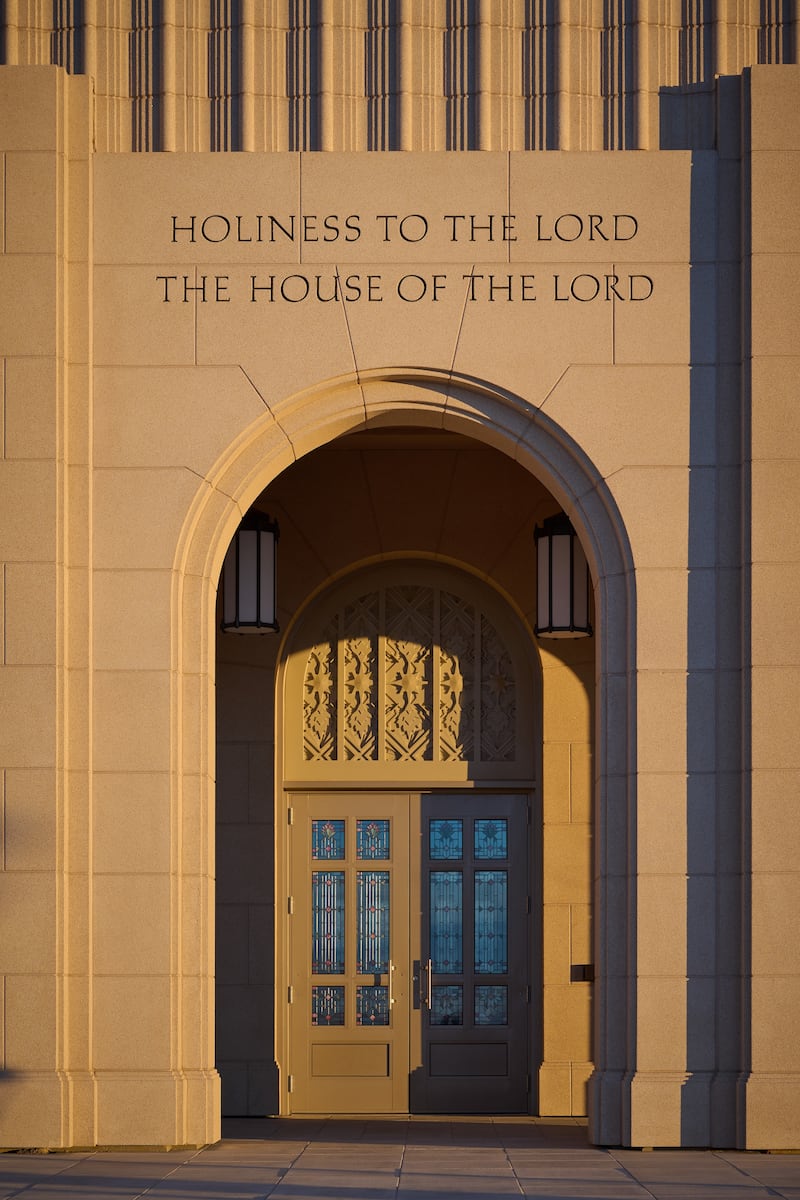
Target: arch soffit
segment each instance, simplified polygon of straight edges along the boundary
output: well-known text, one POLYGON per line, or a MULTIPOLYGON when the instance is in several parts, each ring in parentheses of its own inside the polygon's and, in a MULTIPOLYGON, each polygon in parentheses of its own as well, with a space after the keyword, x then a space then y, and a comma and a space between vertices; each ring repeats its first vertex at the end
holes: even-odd
POLYGON ((415 425, 457 431, 499 450, 514 459, 544 483, 555 496, 579 533, 596 582, 614 576, 632 578, 632 559, 621 516, 603 478, 583 450, 551 418, 520 397, 476 379, 435 371, 393 370, 331 380, 286 399, 243 432, 217 462, 199 488, 185 522, 176 552, 175 569, 178 577, 189 575, 216 583, 226 548, 241 518, 268 483, 293 462, 343 434, 368 425, 415 425))

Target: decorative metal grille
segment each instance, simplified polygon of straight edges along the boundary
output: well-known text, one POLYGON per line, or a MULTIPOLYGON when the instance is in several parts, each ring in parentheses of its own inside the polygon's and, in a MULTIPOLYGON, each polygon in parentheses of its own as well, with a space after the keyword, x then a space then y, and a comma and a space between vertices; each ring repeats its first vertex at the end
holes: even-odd
POLYGON ((306 762, 513 762, 516 756, 517 690, 512 658, 497 628, 474 603, 447 591, 427 586, 407 585, 372 591, 345 605, 329 623, 322 637, 308 650, 303 687, 303 757, 306 762))

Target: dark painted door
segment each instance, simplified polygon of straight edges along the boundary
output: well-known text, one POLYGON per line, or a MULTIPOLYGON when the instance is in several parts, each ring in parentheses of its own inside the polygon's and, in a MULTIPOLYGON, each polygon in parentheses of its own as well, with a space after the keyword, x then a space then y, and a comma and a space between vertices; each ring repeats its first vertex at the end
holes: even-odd
POLYGON ((526 1112, 529 1104, 529 1029, 530 931, 528 871, 528 800, 521 794, 479 795, 423 796, 421 818, 421 957, 414 965, 414 1008, 421 1025, 421 1064, 411 1075, 411 1109, 418 1112, 526 1112))

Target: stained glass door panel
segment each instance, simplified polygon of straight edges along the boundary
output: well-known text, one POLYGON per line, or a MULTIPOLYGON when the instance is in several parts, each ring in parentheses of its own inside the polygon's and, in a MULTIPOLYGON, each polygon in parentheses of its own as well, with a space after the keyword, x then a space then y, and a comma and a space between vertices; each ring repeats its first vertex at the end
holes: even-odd
POLYGON ((421 1065, 411 1076, 412 1112, 524 1112, 528 1110, 529 948, 529 909, 527 797, 510 794, 487 796, 468 795, 423 796, 421 819, 421 952, 415 985, 415 1014, 421 1025, 421 1065))
POLYGON ((409 796, 306 794, 292 797, 289 922, 289 1111, 294 1112, 403 1112, 408 1110, 409 1043, 409 796))

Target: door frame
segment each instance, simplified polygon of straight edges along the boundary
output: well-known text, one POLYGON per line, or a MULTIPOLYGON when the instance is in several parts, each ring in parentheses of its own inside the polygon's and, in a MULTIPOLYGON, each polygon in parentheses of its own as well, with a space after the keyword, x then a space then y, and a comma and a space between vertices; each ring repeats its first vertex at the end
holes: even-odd
POLYGON ((538 649, 529 623, 512 598, 464 564, 413 554, 362 562, 312 595, 297 612, 282 639, 276 676, 275 737, 275 1058, 278 1069, 280 1115, 292 1112, 288 1087, 290 1044, 288 993, 290 975, 288 911, 290 868, 288 814, 291 796, 297 792, 346 793, 369 791, 388 794, 475 792, 523 793, 529 797, 530 831, 528 866, 532 913, 529 976, 532 997, 528 1033, 530 1080, 528 1112, 538 1112, 538 1069, 543 1059, 542 996, 542 816, 540 788, 542 752, 542 672, 538 649), (384 768, 382 776, 359 774, 360 763, 354 763, 345 777, 334 768, 327 779, 318 774, 295 779, 296 770, 289 772, 285 741, 290 724, 286 710, 289 674, 297 669, 292 660, 299 646, 309 646, 302 638, 325 606, 354 588, 405 578, 411 570, 425 580, 462 590, 466 596, 481 597, 489 614, 508 638, 520 688, 518 739, 526 744, 520 760, 513 763, 481 764, 476 770, 463 760, 446 764, 425 762, 401 763, 396 773, 384 768))
MULTIPOLYGON (((528 1114, 538 1113, 538 1068, 542 1061, 543 1035, 542 841, 541 805, 538 790, 532 787, 468 785, 414 789, 402 788, 379 788, 373 785, 344 788, 302 788, 303 794, 347 795, 372 793, 383 800, 406 799, 410 813, 414 806, 409 794, 416 794, 416 803, 421 813, 425 796, 449 796, 462 792, 477 796, 503 793, 526 797, 528 818, 527 888, 531 909, 528 926, 529 934, 527 977, 531 998, 528 1008, 527 1044, 529 1061, 528 1114)), ((292 1115, 291 1095, 288 1082, 291 1071, 290 988, 290 927, 289 888, 291 871, 290 822, 291 799, 301 790, 291 786, 281 791, 283 818, 280 827, 281 837, 276 831, 276 905, 275 1046, 280 1078, 280 1115, 292 1115)), ((412 1058, 421 1048, 421 1025, 415 1030, 410 1006, 409 1048, 412 1058)), ((411 879, 419 882, 421 865, 419 853, 413 858, 409 847, 411 879)))

